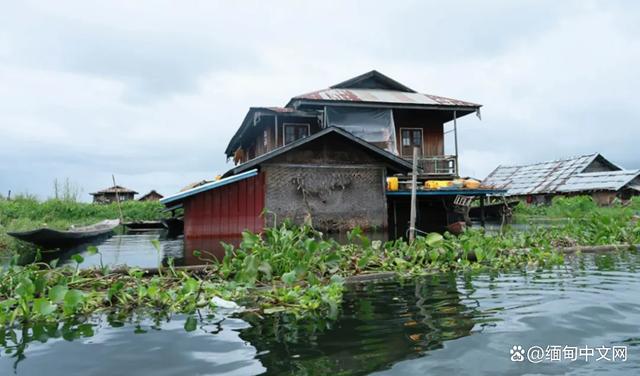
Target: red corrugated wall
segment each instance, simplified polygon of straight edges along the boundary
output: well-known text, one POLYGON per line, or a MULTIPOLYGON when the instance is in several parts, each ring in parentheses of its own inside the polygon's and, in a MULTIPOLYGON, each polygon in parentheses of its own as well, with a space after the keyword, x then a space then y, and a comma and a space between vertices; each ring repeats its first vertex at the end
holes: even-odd
POLYGON ((192 196, 184 202, 185 217, 184 226, 184 233, 186 238, 220 237, 238 236, 242 231, 249 230, 253 232, 261 232, 265 223, 261 215, 264 207, 265 189, 264 190, 265 180, 263 172, 258 175, 192 196))

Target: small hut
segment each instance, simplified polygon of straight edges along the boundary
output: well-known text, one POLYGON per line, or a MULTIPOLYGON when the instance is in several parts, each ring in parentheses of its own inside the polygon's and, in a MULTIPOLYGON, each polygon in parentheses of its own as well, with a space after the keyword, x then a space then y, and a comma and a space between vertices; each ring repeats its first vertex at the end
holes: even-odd
POLYGON ((151 191, 139 198, 138 201, 158 201, 164 197, 164 196, 160 194, 156 191, 155 190, 151 190, 151 191))
POLYGON ((116 202, 119 198, 119 202, 133 200, 135 195, 139 193, 133 190, 117 185, 111 187, 89 194, 93 196, 93 203, 111 203, 116 202))
POLYGON ((499 166, 482 181, 484 185, 507 190, 505 196, 510 197, 525 199, 530 203, 550 203, 554 196, 590 195, 598 204, 605 205, 610 204, 616 197, 625 200, 640 193, 640 170, 625 170, 605 158, 601 154, 596 153, 576 157, 527 165, 505 166, 499 166))

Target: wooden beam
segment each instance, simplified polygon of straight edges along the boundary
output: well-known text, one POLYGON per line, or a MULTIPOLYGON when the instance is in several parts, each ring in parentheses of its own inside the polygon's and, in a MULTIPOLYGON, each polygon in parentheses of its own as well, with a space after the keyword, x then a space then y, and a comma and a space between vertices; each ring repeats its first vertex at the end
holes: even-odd
POLYGON ((415 239, 416 208, 417 204, 416 201, 417 179, 417 165, 419 148, 414 146, 413 151, 413 167, 412 174, 411 197, 410 219, 409 236, 409 242, 412 243, 415 239))

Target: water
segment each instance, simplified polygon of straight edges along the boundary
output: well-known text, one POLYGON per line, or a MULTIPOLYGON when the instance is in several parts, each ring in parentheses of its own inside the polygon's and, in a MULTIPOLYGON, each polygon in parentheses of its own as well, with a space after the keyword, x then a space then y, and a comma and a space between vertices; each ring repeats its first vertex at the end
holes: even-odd
POLYGON ((12 348, 12 354, 0 353, 0 375, 86 375, 205 375, 214 374, 241 375, 262 374, 365 375, 443 375, 596 374, 627 375, 640 373, 640 273, 640 256, 626 252, 605 255, 586 255, 567 260, 566 265, 550 271, 524 273, 516 272, 496 276, 482 274, 471 277, 443 274, 406 281, 390 281, 351 285, 346 293, 340 317, 337 321, 296 323, 281 317, 260 318, 249 315, 234 316, 220 311, 212 316, 197 317, 198 326, 190 328, 188 317, 180 316, 154 322, 150 319, 125 323, 111 322, 105 317, 98 318, 91 325, 49 328, 49 339, 44 329, 28 330, 29 339, 18 333, 14 340, 22 344, 24 358, 16 364, 14 341, 4 338, 5 349, 12 348), (558 345, 599 347, 628 346, 627 362, 590 361, 530 363, 510 361, 509 349, 516 344, 524 347, 558 345))

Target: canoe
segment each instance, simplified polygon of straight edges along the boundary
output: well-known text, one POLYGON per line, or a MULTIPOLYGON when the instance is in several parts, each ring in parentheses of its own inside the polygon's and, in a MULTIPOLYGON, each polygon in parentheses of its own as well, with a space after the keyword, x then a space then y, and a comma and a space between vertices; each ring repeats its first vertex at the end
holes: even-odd
POLYGON ((106 220, 89 226, 77 227, 73 227, 68 230, 63 231, 46 228, 42 228, 29 231, 19 232, 8 232, 9 235, 18 239, 32 243, 46 249, 69 247, 88 242, 109 234, 120 224, 120 220, 106 220))

